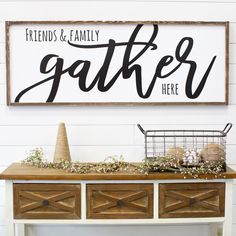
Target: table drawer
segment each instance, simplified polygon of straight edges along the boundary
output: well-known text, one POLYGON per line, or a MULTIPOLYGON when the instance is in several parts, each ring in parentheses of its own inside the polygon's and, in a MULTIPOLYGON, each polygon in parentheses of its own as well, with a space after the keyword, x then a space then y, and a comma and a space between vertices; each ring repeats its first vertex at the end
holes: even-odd
POLYGON ((75 185, 65 184, 14 184, 13 188, 14 194, 14 218, 17 219, 79 219, 81 216, 81 190, 79 184, 75 185))
POLYGON ((176 183, 164 184, 164 183, 159 185, 159 218, 178 218, 201 217, 220 217, 224 216, 225 196, 225 183, 176 183))
POLYGON ((126 219, 149 218, 153 218, 153 184, 87 184, 87 219, 126 219))

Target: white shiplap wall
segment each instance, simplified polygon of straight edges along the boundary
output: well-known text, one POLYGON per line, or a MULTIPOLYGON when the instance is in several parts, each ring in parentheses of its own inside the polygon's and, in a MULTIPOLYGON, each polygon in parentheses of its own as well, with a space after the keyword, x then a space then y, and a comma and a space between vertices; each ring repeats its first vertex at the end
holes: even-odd
MULTIPOLYGON (((214 128, 221 129, 229 121, 236 125, 236 0, 219 0, 171 1, 102 1, 89 1, 85 2, 77 1, 37 1, 0 1, 0 172, 10 163, 25 159, 25 152, 37 146, 42 146, 49 159, 52 158, 58 122, 64 121, 67 125, 69 140, 73 159, 84 161, 103 160, 107 155, 122 154, 128 160, 141 160, 143 156, 143 136, 136 127, 137 122, 147 127, 164 128, 214 128), (230 79, 230 101, 228 106, 197 106, 123 107, 6 107, 5 48, 4 20, 173 20, 230 21, 230 79)), ((51 228, 45 227, 27 227, 28 236, 38 236, 50 234, 56 234, 60 236, 80 234, 81 235, 121 235, 144 235, 148 228, 142 227, 137 230, 137 227, 97 227, 89 228, 67 227, 59 226, 51 228)), ((170 235, 183 236, 191 234, 192 236, 207 235, 207 227, 202 226, 148 227, 149 235, 170 235)), ((236 128, 234 127, 228 135, 228 163, 236 167, 236 128)), ((5 235, 5 227, 3 211, 5 203, 4 196, 4 182, 0 181, 0 236, 5 235)), ((236 198, 234 197, 233 235, 236 235, 236 198)), ((235 184, 234 191, 236 197, 236 188, 235 184)))

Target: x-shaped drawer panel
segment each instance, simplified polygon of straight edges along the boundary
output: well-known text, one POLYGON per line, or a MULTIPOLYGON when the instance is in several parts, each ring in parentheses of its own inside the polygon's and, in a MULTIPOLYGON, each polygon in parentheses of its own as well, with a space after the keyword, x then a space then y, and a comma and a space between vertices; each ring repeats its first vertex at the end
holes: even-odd
POLYGON ((74 193, 69 191, 68 191, 54 195, 54 196, 47 197, 43 196, 38 193, 28 192, 24 191, 20 191, 19 195, 30 200, 33 200, 34 202, 28 204, 20 207, 19 211, 22 213, 26 212, 27 211, 33 210, 40 207, 49 205, 61 210, 71 212, 75 211, 74 210, 74 208, 72 207, 67 206, 61 202, 57 202, 60 201, 61 201, 71 197, 74 197, 74 193))
POLYGON ((143 212, 146 212, 147 208, 132 202, 133 201, 140 199, 147 196, 147 193, 142 191, 134 193, 124 197, 116 197, 104 192, 100 191, 96 191, 94 192, 93 193, 93 197, 97 198, 101 198, 108 201, 108 203, 103 204, 94 208, 93 207, 93 212, 96 213, 101 212, 113 207, 117 207, 121 208, 122 206, 126 206, 135 210, 143 212))
POLYGON ((174 203, 169 206, 165 207, 165 211, 168 212, 174 211, 175 210, 180 209, 184 207, 196 205, 200 206, 212 211, 217 211, 219 208, 213 204, 207 202, 204 200, 206 200, 219 195, 217 194, 219 194, 217 190, 209 190, 205 192, 191 196, 184 195, 184 194, 177 191, 172 190, 170 191, 165 192, 165 197, 169 197, 178 200, 178 202, 176 203, 174 203))

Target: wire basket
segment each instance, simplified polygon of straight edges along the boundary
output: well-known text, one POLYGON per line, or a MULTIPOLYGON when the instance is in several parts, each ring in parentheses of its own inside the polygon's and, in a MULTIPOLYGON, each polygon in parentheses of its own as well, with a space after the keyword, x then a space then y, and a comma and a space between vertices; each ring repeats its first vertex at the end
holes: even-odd
POLYGON ((145 141, 145 154, 146 160, 152 160, 161 157, 170 157, 174 158, 178 160, 184 165, 197 165, 202 162, 211 161, 226 160, 226 138, 228 133, 232 127, 232 123, 227 123, 223 130, 157 130, 144 130, 140 124, 137 125, 138 127, 144 135, 145 141))

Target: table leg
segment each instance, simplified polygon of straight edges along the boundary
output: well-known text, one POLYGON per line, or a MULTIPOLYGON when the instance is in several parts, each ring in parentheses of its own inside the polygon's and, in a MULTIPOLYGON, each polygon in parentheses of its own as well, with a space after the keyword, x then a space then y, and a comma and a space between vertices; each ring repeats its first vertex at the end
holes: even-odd
POLYGON ((16 224, 16 236, 25 236, 25 224, 21 224, 23 223, 19 224, 16 224))
POLYGON ((10 224, 8 222, 6 231, 7 235, 5 236, 15 236, 15 227, 14 223, 10 224))
POLYGON ((228 180, 226 181, 225 190, 225 220, 223 224, 222 235, 223 236, 232 236, 232 212, 233 196, 232 198, 233 190, 233 180, 228 180))
POLYGON ((15 236, 15 225, 13 221, 14 218, 13 213, 14 208, 13 207, 13 182, 9 180, 7 180, 5 181, 5 185, 6 193, 5 191, 6 197, 5 196, 6 201, 5 206, 6 206, 5 215, 6 224, 7 228, 6 233, 7 231, 7 236, 15 236))
POLYGON ((216 223, 209 223, 209 231, 208 235, 211 236, 218 236, 217 232, 218 230, 218 224, 216 223))

